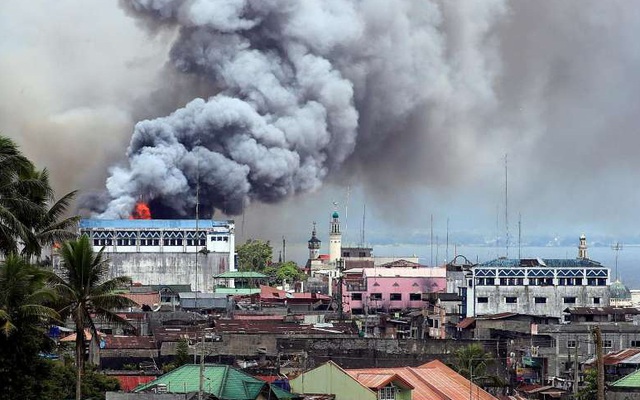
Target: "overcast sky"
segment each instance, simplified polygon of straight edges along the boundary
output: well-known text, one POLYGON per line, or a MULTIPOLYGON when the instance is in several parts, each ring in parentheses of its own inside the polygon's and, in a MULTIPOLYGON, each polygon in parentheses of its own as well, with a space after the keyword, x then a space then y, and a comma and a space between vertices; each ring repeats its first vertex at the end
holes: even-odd
MULTIPOLYGON (((508 157, 508 215, 510 235, 515 235, 520 214, 524 234, 600 235, 612 238, 638 236, 640 120, 640 47, 636 38, 640 27, 640 3, 625 1, 432 1, 397 2, 402 6, 387 11, 388 3, 372 1, 357 7, 347 0, 326 2, 345 14, 331 17, 325 26, 317 8, 291 12, 292 18, 319 22, 290 35, 308 40, 310 52, 325 58, 354 89, 352 105, 359 116, 352 149, 317 175, 319 185, 296 187, 274 203, 266 204, 249 191, 250 204, 243 215, 235 215, 240 235, 278 240, 284 235, 293 243, 307 241, 313 220, 326 232, 334 201, 343 215, 348 214, 348 241, 359 242, 365 203, 367 239, 403 242, 429 234, 431 214, 439 237, 445 234, 447 217, 452 235, 474 234, 489 238, 505 231, 505 153, 508 157), (365 63, 373 56, 364 50, 374 48, 381 63, 365 63), (340 30, 350 25, 361 27, 345 33, 340 30)), ((214 96, 217 78, 181 73, 169 53, 179 40, 178 27, 195 25, 194 19, 166 24, 134 16, 113 0, 12 1, 0 2, 0 132, 15 139, 36 164, 49 168, 58 194, 71 190, 103 191, 113 165, 129 166, 125 153, 137 121, 165 116, 197 97, 214 96)), ((203 17, 214 19, 219 8, 208 14, 203 17)), ((220 2, 238 5, 243 0, 220 2)))

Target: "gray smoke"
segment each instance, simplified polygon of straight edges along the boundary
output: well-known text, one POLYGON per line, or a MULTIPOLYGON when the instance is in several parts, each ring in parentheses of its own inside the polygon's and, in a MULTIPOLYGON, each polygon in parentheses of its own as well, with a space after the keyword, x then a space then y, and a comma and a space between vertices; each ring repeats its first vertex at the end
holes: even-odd
POLYGON ((149 27, 178 26, 180 33, 169 54, 172 65, 181 72, 206 77, 217 90, 209 99, 197 98, 168 116, 137 123, 127 153, 129 165, 113 168, 106 187, 112 199, 102 217, 125 217, 140 196, 181 216, 193 214, 198 189, 203 210, 219 209, 228 214, 236 214, 253 201, 277 202, 291 195, 316 190, 329 175, 339 172, 349 158, 360 159, 359 167, 376 158, 378 164, 386 164, 378 156, 411 129, 411 121, 428 110, 432 130, 452 124, 462 133, 480 120, 466 118, 462 124, 456 117, 473 112, 481 116, 496 103, 491 85, 496 75, 494 45, 489 39, 491 25, 505 12, 503 1, 461 2, 453 14, 474 21, 461 36, 447 44, 442 6, 426 1, 273 0, 269 1, 219 0, 125 0, 122 5, 149 27))

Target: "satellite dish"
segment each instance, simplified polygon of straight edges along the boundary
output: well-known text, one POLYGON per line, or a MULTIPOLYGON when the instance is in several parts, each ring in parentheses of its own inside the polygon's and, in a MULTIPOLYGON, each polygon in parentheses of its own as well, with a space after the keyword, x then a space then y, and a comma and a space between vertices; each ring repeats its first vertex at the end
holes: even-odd
POLYGON ((155 302, 151 308, 153 312, 156 312, 160 310, 161 306, 160 304, 156 303, 155 302))

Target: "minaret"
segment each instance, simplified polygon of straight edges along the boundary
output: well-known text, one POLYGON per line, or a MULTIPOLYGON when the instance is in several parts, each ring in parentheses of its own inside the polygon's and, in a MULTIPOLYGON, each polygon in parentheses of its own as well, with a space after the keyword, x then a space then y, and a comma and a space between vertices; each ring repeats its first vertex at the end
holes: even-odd
POLYGON ((329 248, 329 262, 335 263, 337 259, 341 258, 341 235, 340 228, 339 215, 337 211, 333 211, 332 218, 330 224, 330 232, 329 237, 330 241, 329 248))
POLYGON ((317 223, 313 222, 313 226, 312 235, 311 239, 308 242, 309 256, 309 260, 315 260, 319 258, 319 248, 320 250, 321 241, 317 238, 316 231, 316 224, 317 223))
POLYGON ((580 240, 578 250, 578 259, 588 259, 587 250, 586 237, 583 233, 578 240, 580 240))

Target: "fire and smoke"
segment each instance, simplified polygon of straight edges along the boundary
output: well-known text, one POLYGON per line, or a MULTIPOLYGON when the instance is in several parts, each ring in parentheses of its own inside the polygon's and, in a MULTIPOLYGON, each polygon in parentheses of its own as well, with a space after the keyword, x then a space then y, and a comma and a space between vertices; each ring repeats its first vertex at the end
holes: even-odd
MULTIPOLYGON (((205 76, 219 91, 208 99, 196 98, 169 116, 138 122, 127 151, 128 165, 113 168, 106 184, 111 200, 101 216, 106 218, 123 217, 130 213, 139 194, 143 193, 152 200, 152 208, 158 207, 180 216, 193 214, 197 185, 200 191, 201 210, 206 213, 218 208, 227 214, 238 214, 252 201, 275 202, 294 194, 318 189, 329 175, 340 170, 358 145, 366 152, 377 151, 407 128, 411 116, 422 112, 430 101, 465 99, 447 104, 452 114, 482 100, 488 108, 493 102, 491 75, 483 64, 482 46, 475 46, 477 60, 459 60, 460 68, 452 68, 445 59, 445 49, 440 39, 441 10, 430 3, 421 1, 292 1, 126 0, 123 6, 153 27, 178 26, 180 33, 170 52, 171 64, 181 72, 205 76)), ((487 2, 473 8, 488 21, 503 13, 503 2, 487 2)), ((469 33, 482 37, 489 26, 471 26, 469 33)), ((450 123, 446 117, 437 123, 450 123)))
POLYGON ((129 219, 152 219, 151 212, 151 211, 148 204, 142 201, 139 201, 135 204, 133 212, 130 214, 129 219))

